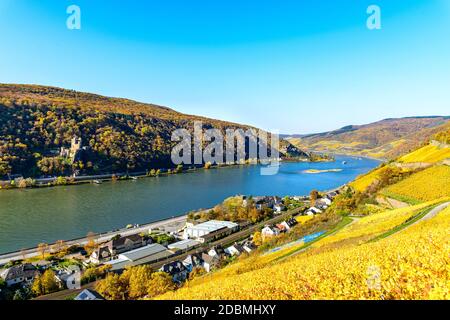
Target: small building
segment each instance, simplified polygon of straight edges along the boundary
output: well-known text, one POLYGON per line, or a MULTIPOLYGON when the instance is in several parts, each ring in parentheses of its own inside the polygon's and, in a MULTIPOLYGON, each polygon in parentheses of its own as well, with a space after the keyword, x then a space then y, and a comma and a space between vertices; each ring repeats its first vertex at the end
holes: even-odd
POLYGON ((315 207, 311 207, 308 211, 310 211, 314 213, 315 214, 319 214, 323 212, 318 208, 314 206, 315 207))
POLYGON ((74 300, 79 301, 94 301, 105 300, 99 293, 93 290, 89 289, 86 289, 84 290, 74 298, 74 300))
POLYGON ((236 243, 235 244, 229 247, 228 247, 224 250, 226 254, 230 255, 231 256, 238 256, 245 252, 246 252, 242 246, 236 243))
POLYGON ((202 255, 203 267, 208 273, 214 270, 220 264, 220 260, 219 258, 215 256, 211 256, 207 254, 203 253, 202 255))
POLYGON ((31 284, 36 276, 39 272, 36 267, 31 264, 27 263, 27 264, 16 265, 4 270, 0 273, 0 277, 5 281, 8 287, 16 285, 31 284))
POLYGON ((318 202, 323 204, 327 206, 330 206, 332 204, 332 200, 328 199, 330 198, 325 197, 320 199, 319 198, 318 202))
POLYGON ((292 219, 289 219, 285 221, 284 221, 279 225, 283 226, 283 228, 287 231, 288 231, 297 224, 298 224, 297 220, 294 219, 294 218, 290 218, 292 219))
POLYGON ((215 246, 209 250, 207 254, 210 256, 218 258, 218 259, 222 259, 225 255, 226 253, 224 249, 220 246, 215 246))
POLYGON ((119 254, 139 248, 143 247, 148 244, 147 243, 147 242, 141 235, 137 234, 133 234, 131 235, 122 237, 118 237, 112 240, 105 245, 109 247, 112 249, 113 255, 115 255, 119 254))
POLYGON ((249 241, 245 241, 242 246, 244 250, 248 253, 250 253, 254 250, 257 249, 257 248, 253 242, 249 241))
POLYGON ((275 204, 273 208, 275 212, 280 213, 286 209, 286 207, 282 204, 275 204))
POLYGON ((265 226, 262 230, 261 232, 262 236, 266 237, 270 237, 277 236, 280 234, 280 230, 278 228, 270 226, 265 226))
POLYGON ((233 232, 232 229, 225 227, 210 233, 204 235, 197 239, 199 241, 204 244, 205 243, 213 242, 214 241, 220 239, 229 235, 233 232))
POLYGON ((101 264, 105 262, 110 261, 113 257, 113 253, 110 247, 108 246, 102 246, 94 250, 89 259, 91 263, 96 264, 101 264))
POLYGON ((189 272, 192 272, 193 269, 197 267, 202 267, 203 265, 203 261, 200 256, 196 254, 192 254, 192 255, 187 256, 182 262, 185 267, 187 268, 189 272))
POLYGON ((184 231, 183 238, 186 239, 198 239, 206 235, 217 231, 222 229, 227 228, 232 232, 238 231, 239 225, 235 223, 227 221, 212 220, 200 224, 188 226, 184 231))
POLYGON ((124 269, 129 266, 135 266, 137 265, 155 262, 165 259, 169 258, 174 255, 174 254, 165 247, 159 244, 155 243, 141 248, 124 253, 118 255, 117 258, 112 260, 105 263, 107 265, 111 265, 111 271, 116 271, 124 269))
POLYGON ((168 249, 174 251, 183 251, 191 249, 198 247, 201 243, 200 241, 190 239, 186 239, 178 242, 176 242, 168 246, 168 249))
POLYGON ((337 196, 339 195, 339 191, 331 191, 333 192, 329 192, 324 196, 330 200, 332 200, 337 196))
POLYGON ((188 270, 182 262, 178 261, 176 261, 163 265, 163 267, 159 270, 170 275, 172 278, 174 282, 179 283, 184 282, 187 278, 189 274, 188 270))

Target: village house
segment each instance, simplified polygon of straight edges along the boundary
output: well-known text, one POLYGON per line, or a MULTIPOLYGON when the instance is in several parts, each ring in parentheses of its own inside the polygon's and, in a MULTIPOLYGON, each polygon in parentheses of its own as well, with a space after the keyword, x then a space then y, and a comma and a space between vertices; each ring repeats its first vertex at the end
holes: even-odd
POLYGON ((108 246, 112 248, 112 251, 114 255, 120 254, 129 251, 140 248, 147 245, 152 240, 146 240, 138 234, 134 234, 128 236, 115 238, 108 243, 108 246))
POLYGON ((243 249, 248 253, 250 253, 254 250, 257 249, 257 248, 253 242, 249 241, 245 241, 242 245, 243 249))
POLYGON ((280 234, 280 230, 276 227, 270 226, 266 226, 262 229, 261 233, 263 237, 269 237, 278 236, 280 234))
POLYGON ((143 247, 152 242, 151 239, 146 240, 138 234, 134 234, 128 236, 122 237, 118 236, 94 250, 90 257, 90 262, 94 264, 101 264, 112 260, 116 256, 123 253, 137 249, 143 247))
POLYGON ((32 283, 39 272, 36 267, 31 264, 27 263, 27 264, 16 265, 4 270, 0 273, 0 277, 5 281, 8 287, 16 285, 28 285, 32 283))
POLYGON ((326 197, 319 199, 318 201, 328 206, 330 206, 332 204, 332 200, 326 197))
POLYGON ((238 256, 245 252, 246 252, 242 246, 236 243, 233 245, 228 247, 224 250, 226 254, 227 254, 230 256, 238 256))
POLYGON ((219 259, 222 259, 225 255, 226 254, 224 249, 220 246, 215 246, 208 251, 208 255, 215 257, 219 259))
POLYGON ((184 282, 187 278, 189 274, 189 272, 182 262, 178 261, 175 261, 164 265, 160 270, 161 271, 166 273, 170 275, 172 278, 174 282, 179 283, 184 282))
POLYGON ((197 267, 202 267, 203 263, 201 256, 194 254, 187 256, 182 262, 189 272, 192 272, 193 269, 197 267))
POLYGON ((322 211, 316 207, 311 207, 306 213, 306 215, 312 216, 313 215, 322 213, 322 211))
POLYGON ((94 264, 101 264, 105 262, 110 261, 113 257, 112 249, 108 246, 103 246, 94 250, 91 255, 89 261, 94 264))
MULTIPOLYGON (((80 271, 76 269, 73 269, 69 267, 69 268, 57 270, 55 274, 56 281, 57 281, 60 288, 67 288, 69 284, 73 286, 75 285, 77 280, 79 280, 79 276, 78 278, 76 273, 80 271)), ((79 273, 78 276, 80 275, 79 273)))
POLYGON ((280 213, 286 209, 286 207, 282 204, 275 204, 273 208, 276 213, 280 213))
POLYGON ((216 267, 220 265, 220 259, 216 256, 211 256, 205 253, 202 254, 203 267, 208 273, 214 270, 216 267))
POLYGON ((339 191, 332 191, 334 192, 330 192, 326 194, 325 193, 325 197, 332 201, 338 194, 339 196, 339 191))

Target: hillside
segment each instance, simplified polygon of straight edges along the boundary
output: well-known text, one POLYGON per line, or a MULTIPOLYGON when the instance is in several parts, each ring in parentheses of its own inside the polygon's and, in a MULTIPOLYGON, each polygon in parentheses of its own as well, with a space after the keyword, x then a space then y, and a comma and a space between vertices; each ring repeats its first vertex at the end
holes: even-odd
MULTIPOLYGON (((0 173, 0 177, 9 174, 18 174, 34 177, 44 175, 68 175, 75 171, 81 174, 95 174, 109 172, 142 171, 154 168, 167 168, 172 166, 170 154, 175 143, 171 142, 171 134, 175 129, 184 128, 192 131, 194 121, 202 121, 205 128, 217 128, 223 132, 227 129, 248 129, 248 126, 196 116, 183 114, 166 107, 124 99, 107 97, 57 88, 32 85, 20 85, 0 84, 0 173), (73 136, 81 137, 81 149, 79 156, 69 159, 60 156, 61 147, 70 147, 73 136)), ((284 141, 283 147, 295 154, 308 158, 306 154, 284 141)), ((281 154, 290 158, 291 154, 281 154)))
POLYGON ((280 261, 275 260, 279 253, 272 259, 269 254, 258 258, 247 258, 208 276, 196 279, 180 290, 163 295, 159 299, 217 299, 221 300, 244 299, 375 299, 447 299, 449 295, 448 280, 450 275, 447 266, 448 254, 446 247, 450 230, 450 207, 446 209, 433 218, 413 225, 389 236, 388 233, 403 225, 412 217, 434 206, 440 202, 431 202, 413 207, 388 211, 358 220, 338 232, 318 242, 309 250, 280 261))
MULTIPOLYGON (((161 299, 315 299, 448 299, 450 293, 448 283, 450 276, 448 268, 448 252, 450 224, 450 167, 441 154, 446 154, 446 146, 440 145, 442 151, 436 153, 436 142, 412 152, 399 159, 428 160, 425 167, 408 166, 404 167, 405 163, 397 162, 382 165, 371 172, 356 179, 342 194, 338 196, 325 214, 360 215, 368 205, 375 209, 367 211, 366 216, 354 218, 353 222, 333 230, 327 230, 327 235, 305 250, 302 243, 292 246, 284 245, 285 249, 272 251, 247 257, 211 274, 193 280, 179 290, 161 295, 161 299), (404 207, 395 209, 387 201, 375 202, 384 197, 407 202, 404 207)), ((441 131, 433 139, 445 136, 441 131)), ((417 164, 410 162, 405 165, 417 164)))
POLYGON ((450 166, 446 165, 437 165, 419 172, 418 172, 399 182, 381 191, 384 195, 411 203, 427 201, 444 197, 450 197, 450 166))
POLYGON ((387 119, 366 125, 356 126, 347 126, 337 130, 323 133, 300 136, 287 137, 288 140, 301 148, 313 151, 327 151, 346 154, 361 155, 378 158, 383 158, 392 159, 416 149, 426 142, 437 133, 441 132, 446 129, 450 128, 450 117, 445 117, 438 116, 434 117, 413 117, 394 119, 387 119))

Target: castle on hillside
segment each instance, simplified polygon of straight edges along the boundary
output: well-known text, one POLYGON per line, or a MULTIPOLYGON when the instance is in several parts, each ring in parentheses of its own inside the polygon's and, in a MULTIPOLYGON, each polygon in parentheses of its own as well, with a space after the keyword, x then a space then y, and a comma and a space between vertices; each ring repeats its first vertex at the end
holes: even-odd
POLYGON ((70 148, 61 147, 60 154, 60 156, 71 160, 71 162, 74 162, 78 160, 81 152, 81 151, 85 149, 82 147, 82 140, 80 137, 74 136, 71 141, 71 145, 70 148))

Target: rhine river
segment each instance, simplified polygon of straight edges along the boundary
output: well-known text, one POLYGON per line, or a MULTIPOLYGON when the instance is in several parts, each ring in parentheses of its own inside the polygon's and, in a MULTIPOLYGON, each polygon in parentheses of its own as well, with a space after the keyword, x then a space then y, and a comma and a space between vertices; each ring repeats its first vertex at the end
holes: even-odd
POLYGON ((125 227, 129 224, 142 224, 184 214, 192 210, 212 207, 230 196, 241 194, 258 196, 263 195, 307 195, 312 189, 323 190, 330 190, 349 182, 358 176, 377 166, 379 162, 371 159, 337 156, 335 162, 309 163, 286 162, 281 164, 278 174, 270 176, 261 175, 259 166, 241 166, 191 172, 183 174, 142 179, 135 181, 108 182, 101 185, 92 185, 66 186, 51 188, 0 191, 0 253, 2 253, 33 247, 42 242, 51 243, 61 239, 67 240, 85 236, 89 232, 104 232, 125 227), (308 174, 303 172, 310 169, 324 170, 342 169, 342 171, 326 172, 315 174, 308 174))

